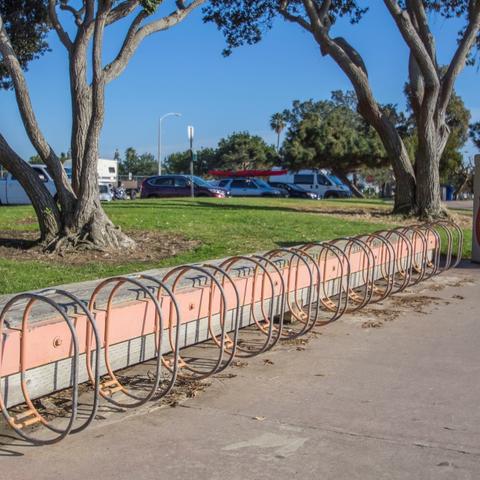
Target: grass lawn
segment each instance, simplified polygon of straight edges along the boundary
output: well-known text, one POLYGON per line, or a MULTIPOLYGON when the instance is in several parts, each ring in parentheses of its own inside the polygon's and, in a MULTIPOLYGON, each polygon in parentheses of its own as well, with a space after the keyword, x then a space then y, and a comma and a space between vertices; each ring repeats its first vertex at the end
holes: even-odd
MULTIPOLYGON (((380 229, 389 228, 401 223, 401 219, 388 214, 391 204, 376 200, 345 200, 313 201, 289 199, 257 199, 235 198, 222 200, 201 198, 197 200, 181 199, 144 200, 116 202, 105 207, 112 220, 124 230, 163 231, 201 242, 196 248, 156 262, 128 261, 112 264, 97 262, 80 265, 70 265, 68 261, 61 263, 55 262, 48 258, 44 260, 25 261, 0 258, 0 294, 41 288, 58 284, 87 280, 153 268, 218 258, 241 253, 247 254, 257 251, 315 241, 332 239, 336 237, 372 232, 380 229)), ((36 230, 35 216, 32 207, 0 207, 0 229, 5 237, 5 230, 36 230)), ((471 229, 466 229, 465 255, 469 255, 471 240, 471 229)))

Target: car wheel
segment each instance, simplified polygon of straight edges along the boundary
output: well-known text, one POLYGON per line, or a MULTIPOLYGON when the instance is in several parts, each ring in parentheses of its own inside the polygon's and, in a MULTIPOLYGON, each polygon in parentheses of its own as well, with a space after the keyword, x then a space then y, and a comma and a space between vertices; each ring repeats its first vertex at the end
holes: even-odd
POLYGON ((339 198, 338 194, 335 192, 327 192, 324 197, 326 199, 330 199, 339 198))

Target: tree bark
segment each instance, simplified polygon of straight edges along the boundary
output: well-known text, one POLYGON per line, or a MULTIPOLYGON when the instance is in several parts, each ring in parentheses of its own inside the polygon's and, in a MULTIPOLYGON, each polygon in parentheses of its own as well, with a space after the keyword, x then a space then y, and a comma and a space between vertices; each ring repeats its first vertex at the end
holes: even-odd
MULTIPOLYGON (((430 219, 441 217, 446 215, 446 211, 441 202, 440 179, 440 173, 439 169, 440 161, 443 151, 442 145, 443 141, 433 120, 422 122, 423 118, 419 118, 418 127, 419 132, 418 139, 418 145, 415 164, 417 184, 416 199, 418 214, 421 218, 430 219)), ((424 111, 421 117, 429 116, 424 111)))
POLYGON ((19 157, 9 145, 3 136, 0 133, 0 164, 14 176, 19 182, 29 197, 35 210, 39 225, 40 233, 40 240, 48 244, 56 238, 61 229, 61 216, 58 207, 50 193, 42 182, 33 168, 19 157))
POLYGON ((71 157, 72 155, 72 187, 77 196, 80 189, 82 166, 85 149, 89 123, 91 116, 91 104, 92 106, 91 88, 87 80, 87 60, 86 58, 89 40, 91 36, 92 30, 91 26, 87 28, 83 27, 78 32, 75 42, 69 52, 70 91, 72 107, 71 157))

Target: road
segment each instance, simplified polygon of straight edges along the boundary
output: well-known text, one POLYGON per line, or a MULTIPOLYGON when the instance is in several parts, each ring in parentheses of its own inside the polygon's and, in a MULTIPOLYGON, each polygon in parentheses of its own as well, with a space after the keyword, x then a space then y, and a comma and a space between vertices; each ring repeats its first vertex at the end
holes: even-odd
POLYGON ((204 391, 173 408, 165 407, 130 414, 114 413, 88 430, 51 447, 28 447, 5 438, 6 444, 0 447, 2 479, 31 480, 49 480, 53 478, 119 480, 193 479, 197 480, 284 479, 430 479, 480 479, 480 330, 479 303, 480 269, 468 265, 417 286, 361 313, 344 317, 332 325, 322 328, 304 344, 284 344, 273 351, 242 364, 213 379, 204 391))

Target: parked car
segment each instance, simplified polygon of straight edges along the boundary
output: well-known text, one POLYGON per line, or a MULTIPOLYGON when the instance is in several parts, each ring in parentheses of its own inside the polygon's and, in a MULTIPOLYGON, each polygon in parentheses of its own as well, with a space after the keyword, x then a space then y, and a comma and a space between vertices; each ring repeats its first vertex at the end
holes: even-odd
POLYGON ((229 190, 232 196, 243 196, 266 197, 282 197, 283 195, 280 190, 272 187, 266 182, 257 178, 230 178, 221 180, 218 184, 219 187, 229 190))
POLYGON ((195 197, 211 197, 224 198, 230 195, 227 189, 211 185, 201 178, 196 176, 182 175, 163 175, 150 177, 143 181, 141 189, 141 198, 153 198, 176 197, 187 197, 191 195, 191 186, 193 180, 194 192, 195 197))
MULTIPOLYGON (((11 173, 7 173, 3 179, 0 179, 0 204, 5 205, 10 205, 14 204, 21 205, 30 204, 31 202, 27 194, 19 182, 11 173)), ((53 180, 49 174, 45 165, 32 165, 32 167, 38 175, 39 179, 43 182, 48 191, 54 196, 56 195, 56 189, 53 180)))
POLYGON ((112 190, 108 185, 102 184, 103 185, 99 185, 99 195, 100 201, 104 201, 109 202, 113 200, 113 194, 112 190))
POLYGON ((272 182, 279 183, 292 183, 300 186, 306 190, 315 193, 321 198, 348 198, 352 196, 351 192, 348 186, 344 185, 337 177, 326 170, 301 170, 297 172, 289 172, 285 174, 272 176, 268 179, 272 182))
POLYGON ((316 200, 319 198, 317 194, 313 192, 309 192, 302 187, 301 186, 290 183, 272 182, 272 181, 268 183, 274 188, 281 190, 284 194, 284 196, 294 198, 314 199, 316 200))

